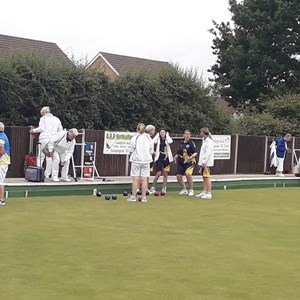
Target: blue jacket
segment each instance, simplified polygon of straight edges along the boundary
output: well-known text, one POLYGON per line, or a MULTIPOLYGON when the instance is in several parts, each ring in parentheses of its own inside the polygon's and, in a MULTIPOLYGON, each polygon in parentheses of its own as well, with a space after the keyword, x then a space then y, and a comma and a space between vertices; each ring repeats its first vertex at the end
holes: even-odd
POLYGON ((286 142, 284 138, 283 137, 279 139, 276 143, 276 156, 280 158, 284 158, 285 157, 286 147, 286 142))
POLYGON ((1 132, 0 135, 0 145, 4 147, 5 151, 5 153, 4 155, 0 157, 0 165, 6 165, 10 164, 10 146, 9 141, 5 133, 3 132, 1 132))

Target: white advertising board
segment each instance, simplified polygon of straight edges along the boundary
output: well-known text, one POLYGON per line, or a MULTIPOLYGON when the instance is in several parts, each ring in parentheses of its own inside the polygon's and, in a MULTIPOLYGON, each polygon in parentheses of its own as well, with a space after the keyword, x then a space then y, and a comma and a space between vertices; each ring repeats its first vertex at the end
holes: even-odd
POLYGON ((129 147, 130 141, 133 135, 138 134, 134 132, 119 132, 105 131, 104 143, 103 154, 108 154, 125 155, 129 154, 129 147))
POLYGON ((212 135, 212 136, 214 143, 214 156, 215 160, 221 160, 230 159, 231 151, 231 136, 229 135, 212 135))

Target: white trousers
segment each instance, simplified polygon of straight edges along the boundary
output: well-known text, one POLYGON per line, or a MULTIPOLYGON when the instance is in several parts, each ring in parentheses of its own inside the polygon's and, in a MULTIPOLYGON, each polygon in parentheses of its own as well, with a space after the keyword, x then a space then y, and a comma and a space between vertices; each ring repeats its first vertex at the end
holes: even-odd
POLYGON ((51 157, 46 157, 44 153, 43 154, 42 150, 50 140, 51 139, 41 139, 40 138, 39 143, 42 143, 38 146, 40 146, 39 152, 37 158, 37 166, 41 167, 42 166, 45 159, 45 156, 46 158, 46 163, 45 174, 49 176, 52 172, 52 159, 51 157))
POLYGON ((284 160, 284 158, 281 158, 277 157, 277 172, 283 172, 284 160))
POLYGON ((0 165, 0 185, 4 185, 4 181, 8 170, 8 165, 0 165))
MULTIPOLYGON (((59 153, 55 151, 53 151, 52 162, 53 160, 52 167, 52 178, 56 179, 58 178, 59 168, 59 163, 63 161, 66 157, 66 153, 59 153)), ((64 165, 62 168, 61 175, 61 177, 66 178, 68 177, 69 168, 70 160, 68 160, 64 165)))

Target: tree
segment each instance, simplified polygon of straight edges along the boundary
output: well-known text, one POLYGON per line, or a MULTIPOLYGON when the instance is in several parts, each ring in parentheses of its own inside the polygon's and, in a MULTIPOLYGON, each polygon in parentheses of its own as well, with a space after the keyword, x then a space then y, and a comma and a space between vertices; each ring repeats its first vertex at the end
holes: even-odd
POLYGON ((208 127, 215 133, 219 133, 226 132, 229 128, 230 121, 228 116, 218 107, 214 98, 209 95, 209 91, 201 82, 193 72, 184 71, 175 67, 156 72, 149 73, 141 72, 131 73, 119 78, 116 82, 115 92, 114 109, 119 118, 118 128, 134 130, 137 123, 142 121, 145 123, 152 123, 158 128, 165 128, 169 131, 174 132, 182 132, 186 129, 190 129, 194 134, 198 133, 199 129, 204 126, 208 127))
POLYGON ((165 127, 172 132, 181 132, 186 129, 190 129, 197 134, 200 127, 207 126, 215 133, 227 132, 229 125, 229 118, 217 105, 214 97, 210 96, 210 92, 198 78, 196 73, 171 67, 157 72, 133 72, 121 77, 113 83, 105 75, 94 70, 86 70, 83 66, 70 63, 63 63, 54 59, 46 58, 35 53, 14 53, 10 57, 0 60, 0 119, 9 126, 19 126, 38 125, 41 107, 50 106, 52 113, 61 119, 64 128, 108 129, 113 130, 135 130, 137 122, 153 123, 157 128, 165 127))
POLYGON ((234 133, 249 135, 262 135, 277 136, 285 134, 287 132, 297 136, 299 135, 300 119, 300 94, 289 94, 265 101, 263 105, 263 112, 261 113, 253 111, 244 112, 240 119, 234 121, 234 133))
POLYGON ((112 85, 106 76, 101 73, 94 71, 87 71, 82 67, 78 66, 52 58, 45 57, 33 52, 21 52, 17 51, 6 57, 0 59, 0 97, 1 101, 0 118, 8 125, 15 126, 37 125, 39 121, 41 107, 46 106, 50 106, 52 112, 61 119, 62 123, 65 128, 77 127, 78 128, 90 128, 101 129, 110 128, 114 118, 111 101, 112 85))
POLYGON ((214 37, 212 49, 217 58, 216 62, 209 71, 213 73, 215 86, 221 96, 234 107, 252 105, 260 107, 262 100, 282 95, 288 92, 298 93, 300 89, 300 4, 299 0, 246 0, 242 1, 234 0, 229 0, 230 10, 232 14, 232 26, 229 22, 218 24, 214 21, 214 28, 210 30, 214 37))

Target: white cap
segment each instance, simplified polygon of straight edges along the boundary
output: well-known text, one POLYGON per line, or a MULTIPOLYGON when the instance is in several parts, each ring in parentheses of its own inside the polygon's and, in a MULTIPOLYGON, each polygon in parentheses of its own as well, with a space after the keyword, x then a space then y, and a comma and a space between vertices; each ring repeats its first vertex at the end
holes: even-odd
POLYGON ((0 131, 4 131, 5 126, 4 125, 1 121, 0 123, 0 131))

